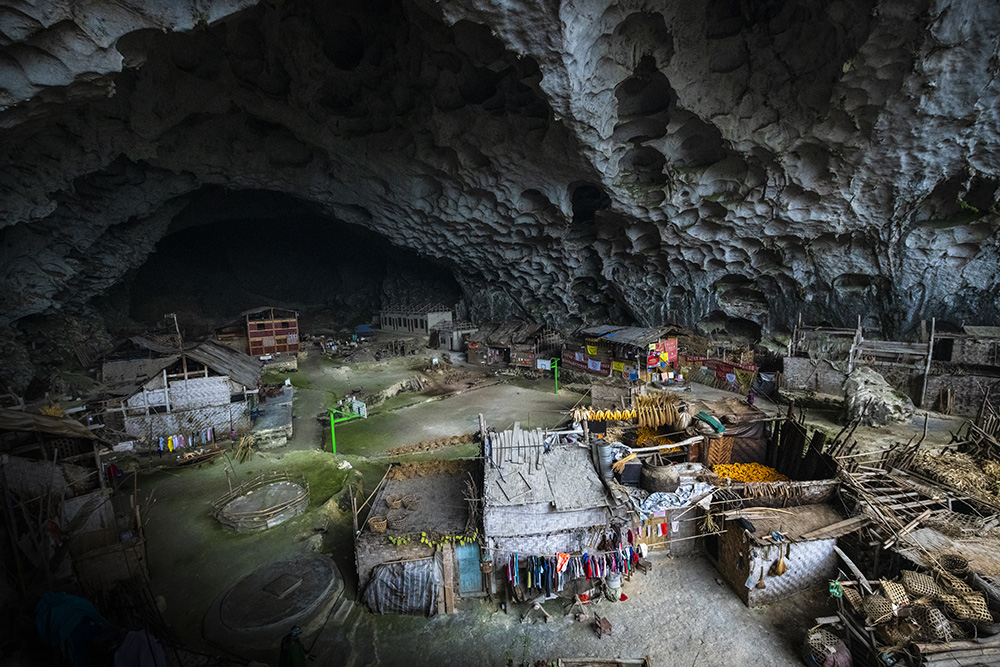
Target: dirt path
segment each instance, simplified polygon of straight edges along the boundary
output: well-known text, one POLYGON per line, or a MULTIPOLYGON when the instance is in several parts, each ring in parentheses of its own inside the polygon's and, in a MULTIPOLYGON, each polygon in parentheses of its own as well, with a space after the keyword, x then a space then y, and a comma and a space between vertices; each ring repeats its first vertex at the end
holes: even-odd
POLYGON ((562 601, 548 601, 545 608, 555 618, 547 624, 539 619, 523 625, 519 620, 522 609, 512 609, 510 614, 493 611, 489 604, 474 600, 462 602, 458 614, 428 618, 374 616, 358 609, 350 616, 342 641, 328 644, 331 652, 318 654, 318 663, 358 666, 468 665, 505 666, 509 658, 517 665, 565 657, 635 658, 649 655, 656 665, 700 666, 749 665, 773 667, 801 665, 797 648, 806 629, 833 607, 822 590, 810 591, 758 610, 747 609, 729 587, 716 583, 717 573, 707 559, 657 559, 650 575, 636 575, 624 588, 628 601, 615 603, 603 601, 591 609, 612 621, 612 636, 597 638, 592 621, 581 623, 564 614, 562 601), (346 660, 334 653, 334 648, 351 650, 346 660))

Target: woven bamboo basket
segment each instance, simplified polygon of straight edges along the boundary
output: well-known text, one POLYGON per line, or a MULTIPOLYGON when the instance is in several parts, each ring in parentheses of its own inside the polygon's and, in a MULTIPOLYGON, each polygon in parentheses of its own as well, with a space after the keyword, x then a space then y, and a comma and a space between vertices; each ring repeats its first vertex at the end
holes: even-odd
POLYGON ((952 574, 959 577, 963 577, 969 573, 970 569, 970 565, 968 559, 958 554, 943 554, 938 557, 938 563, 946 570, 952 574))
POLYGON ((372 533, 384 533, 387 527, 387 519, 383 516, 373 516, 368 518, 368 526, 372 533))
POLYGON ((935 607, 921 605, 914 608, 914 617, 920 628, 920 635, 929 641, 944 642, 951 641, 953 635, 950 624, 942 611, 935 607))
POLYGON ((874 625, 878 625, 886 622, 892 618, 894 614, 892 605, 887 598, 879 594, 875 594, 864 597, 863 602, 863 606, 866 613, 874 625))
POLYGON ((946 594, 940 594, 937 599, 943 606, 946 611, 954 618, 960 620, 969 620, 972 612, 962 599, 954 595, 946 594))
POLYGON ((848 587, 844 587, 844 597, 855 611, 859 613, 865 613, 863 607, 862 598, 859 592, 853 588, 848 587))
POLYGON ((914 597, 935 596, 941 591, 933 578, 927 575, 905 569, 902 573, 902 583, 908 593, 914 597))
POLYGON ((969 608, 970 614, 969 620, 979 623, 993 623, 993 617, 985 599, 980 593, 972 593, 962 597, 963 602, 969 608))
POLYGON ((940 569, 936 574, 939 586, 943 591, 956 595, 965 595, 973 592, 972 587, 956 576, 940 569))
POLYGON ((389 511, 386 518, 389 528, 396 530, 403 528, 406 522, 407 515, 405 511, 399 510, 389 511))
POLYGON ((403 500, 403 496, 400 494, 390 494, 385 497, 385 503, 389 509, 398 509, 402 507, 403 500))
POLYGON ((409 510, 414 510, 418 508, 420 503, 420 496, 413 494, 403 496, 402 503, 405 508, 409 510))
POLYGON ((910 600, 903 585, 897 582, 882 579, 881 583, 884 594, 893 605, 910 605, 910 600))

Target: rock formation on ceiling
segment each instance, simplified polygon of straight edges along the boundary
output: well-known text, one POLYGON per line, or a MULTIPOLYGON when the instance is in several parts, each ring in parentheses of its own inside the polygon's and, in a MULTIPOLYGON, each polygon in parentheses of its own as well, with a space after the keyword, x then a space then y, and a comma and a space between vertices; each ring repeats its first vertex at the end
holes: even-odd
MULTIPOLYGON (((312 204, 324 215, 368 228, 454 271, 473 317, 515 313, 562 325, 601 320, 725 324, 728 319, 780 330, 800 312, 809 321, 853 326, 859 316, 888 333, 904 332, 923 317, 995 324, 998 318, 1000 94, 997 81, 999 5, 975 0, 757 1, 717 0, 683 3, 577 0, 361 1, 212 2, 88 3, 86 12, 67 0, 29 4, 5 0, 0 12, 0 325, 37 313, 77 312, 140 264, 204 189, 281 192, 312 204)), ((208 205, 203 223, 218 219, 208 205)))

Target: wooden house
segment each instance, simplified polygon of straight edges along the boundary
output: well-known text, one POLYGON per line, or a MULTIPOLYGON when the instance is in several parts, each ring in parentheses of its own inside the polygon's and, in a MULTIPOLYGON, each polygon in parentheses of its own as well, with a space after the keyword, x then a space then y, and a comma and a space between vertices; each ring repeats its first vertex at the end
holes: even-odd
POLYGON ((485 323, 473 334, 468 337, 467 349, 469 362, 485 365, 508 365, 526 368, 535 368, 537 359, 547 359, 557 354, 561 343, 561 337, 559 333, 540 324, 518 321, 511 321, 500 323, 485 323))
POLYGON ((976 415, 982 404, 984 390, 993 395, 1000 393, 1000 327, 986 326, 964 326, 959 333, 934 331, 932 344, 933 348, 923 406, 927 409, 935 409, 946 413, 970 416, 976 415))
POLYGON ((254 310, 244 313, 249 350, 249 356, 260 357, 270 355, 293 355, 300 350, 300 340, 298 322, 298 315, 296 311, 268 307, 254 310))
MULTIPOLYGON (((106 362, 105 378, 109 378, 108 367, 120 378, 137 383, 125 385, 128 391, 119 406, 110 410, 121 414, 122 427, 127 435, 137 438, 149 437, 150 447, 158 444, 158 439, 181 436, 183 445, 202 444, 220 436, 250 428, 250 411, 255 404, 261 372, 261 361, 213 341, 207 341, 182 351, 145 342, 152 354, 146 358, 106 362)), ((136 337, 133 342, 144 343, 143 339, 136 337)))
POLYGON ((474 334, 480 328, 470 322, 460 321, 441 321, 431 328, 429 346, 435 349, 445 349, 452 351, 460 352, 465 350, 470 336, 474 334))
POLYGON ((563 345, 562 366, 604 377, 614 375, 634 380, 650 380, 652 376, 667 373, 676 368, 678 350, 676 337, 670 337, 671 328, 661 327, 640 328, 609 325, 599 325, 581 328, 563 345))
MULTIPOLYGON (((538 565, 550 574, 557 554, 565 554, 577 561, 609 563, 618 555, 615 549, 625 533, 609 527, 627 525, 631 503, 627 496, 602 479, 592 458, 591 448, 578 446, 579 436, 565 436, 540 430, 524 431, 516 423, 512 430, 492 434, 484 446, 483 490, 482 505, 484 548, 493 573, 489 580, 490 592, 512 594, 511 580, 523 581, 525 592, 540 588, 537 577, 525 570, 538 565)), ((547 593, 553 590, 550 583, 540 587, 547 593)))
POLYGON ((746 526, 747 519, 733 517, 723 520, 722 534, 705 537, 707 553, 725 580, 747 606, 756 607, 783 599, 800 591, 825 584, 837 571, 836 538, 857 528, 853 522, 848 522, 830 506, 823 504, 812 504, 784 508, 780 516, 765 514, 749 519, 754 531, 749 531, 746 526), (786 569, 781 575, 776 562, 782 560, 786 569), (779 532, 783 539, 778 540, 773 536, 779 532))
POLYGON ((429 335, 431 331, 443 324, 453 321, 452 310, 442 305, 409 306, 396 305, 382 309, 379 316, 379 328, 384 331, 422 335, 429 335))

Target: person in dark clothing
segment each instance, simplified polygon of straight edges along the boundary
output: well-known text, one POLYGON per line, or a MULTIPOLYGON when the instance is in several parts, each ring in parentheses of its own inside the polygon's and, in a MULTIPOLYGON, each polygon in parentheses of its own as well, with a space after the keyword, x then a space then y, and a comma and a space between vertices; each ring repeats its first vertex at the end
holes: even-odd
POLYGON ((307 660, 313 660, 314 656, 308 654, 300 640, 302 633, 301 627, 295 624, 290 631, 282 640, 278 667, 305 667, 307 660))

